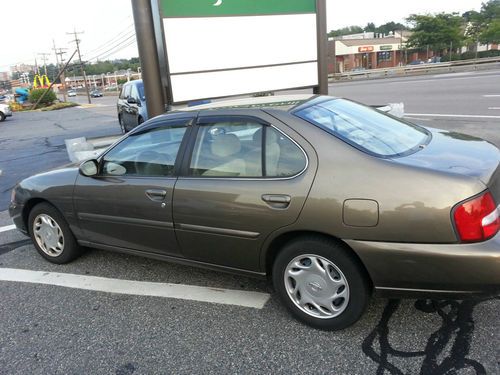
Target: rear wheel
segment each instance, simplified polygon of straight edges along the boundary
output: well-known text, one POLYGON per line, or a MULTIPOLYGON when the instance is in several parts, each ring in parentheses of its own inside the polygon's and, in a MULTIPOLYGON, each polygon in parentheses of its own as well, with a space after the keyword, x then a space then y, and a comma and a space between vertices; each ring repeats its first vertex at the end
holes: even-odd
POLYGON ((356 322, 362 315, 367 305, 370 295, 370 288, 359 261, 343 246, 332 240, 320 237, 304 237, 287 244, 277 256, 273 266, 273 284, 281 300, 295 318, 313 327, 326 330, 337 330, 345 328, 356 322))
POLYGON ((5 113, 0 112, 0 122, 3 122, 6 118, 7 117, 3 114, 5 113))
POLYGON ((30 213, 28 218, 30 235, 36 249, 40 255, 50 262, 58 264, 68 263, 78 257, 81 253, 81 249, 77 243, 66 221, 56 208, 47 203, 40 203, 33 208, 30 213))

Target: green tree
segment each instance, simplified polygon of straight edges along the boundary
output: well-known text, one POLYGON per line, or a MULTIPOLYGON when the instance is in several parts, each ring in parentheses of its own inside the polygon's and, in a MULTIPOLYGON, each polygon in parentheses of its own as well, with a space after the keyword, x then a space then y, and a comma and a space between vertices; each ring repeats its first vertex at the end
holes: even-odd
POLYGON ((500 19, 497 19, 488 24, 488 25, 485 29, 479 36, 479 41, 484 44, 489 43, 500 43, 500 19))
POLYGON ((456 13, 441 13, 434 15, 429 14, 423 15, 412 14, 407 18, 407 22, 413 26, 412 34, 408 39, 406 47, 424 50, 428 46, 437 53, 442 52, 450 47, 450 43, 455 48, 461 47, 465 40, 463 28, 463 18, 456 13))
POLYGON ((368 22, 364 29, 365 32, 375 32, 376 30, 376 26, 373 22, 369 22, 369 24, 368 22))
POLYGON ((350 26, 334 30, 331 30, 328 34, 329 37, 336 37, 346 35, 354 34, 363 32, 363 28, 359 26, 353 25, 354 26, 350 26))
POLYGON ((391 32, 406 30, 407 28, 406 26, 400 23, 396 23, 391 21, 382 25, 378 26, 375 30, 376 33, 380 33, 386 35, 387 35, 391 32))
POLYGON ((500 0, 491 0, 483 4, 480 13, 480 20, 482 24, 481 31, 479 35, 479 41, 483 43, 500 43, 500 0))

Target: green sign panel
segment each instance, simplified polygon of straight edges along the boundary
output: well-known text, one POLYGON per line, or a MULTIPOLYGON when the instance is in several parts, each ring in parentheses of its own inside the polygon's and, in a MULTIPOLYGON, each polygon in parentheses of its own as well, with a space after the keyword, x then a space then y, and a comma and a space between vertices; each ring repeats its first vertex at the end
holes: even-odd
POLYGON ((391 50, 393 49, 392 45, 382 45, 381 47, 380 45, 380 50, 385 51, 391 50))
POLYGON ((316 0, 219 0, 160 0, 162 12, 164 18, 186 17, 206 17, 229 16, 271 15, 278 14, 293 14, 316 13, 316 0))

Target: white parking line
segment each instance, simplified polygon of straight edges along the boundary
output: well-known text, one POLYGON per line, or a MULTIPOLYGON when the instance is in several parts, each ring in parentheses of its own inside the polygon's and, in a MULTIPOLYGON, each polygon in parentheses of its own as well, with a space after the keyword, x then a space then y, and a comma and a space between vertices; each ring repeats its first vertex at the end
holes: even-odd
POLYGON ((262 309, 270 297, 267 293, 233 290, 177 284, 125 280, 83 275, 5 268, 0 268, 0 281, 19 282, 59 286, 69 288, 130 295, 161 297, 239 306, 262 309))
POLYGON ((405 113, 405 116, 411 116, 438 117, 442 117, 463 118, 485 118, 496 119, 500 119, 500 116, 492 115, 470 115, 450 114, 423 114, 405 113))
POLYGON ((487 98, 494 97, 500 97, 500 94, 489 94, 487 95, 482 95, 482 96, 487 98))
POLYGON ((500 107, 488 107, 489 110, 500 110, 500 107))
POLYGON ((4 232, 16 229, 16 226, 14 225, 10 225, 8 226, 0 227, 0 233, 3 232, 4 232))

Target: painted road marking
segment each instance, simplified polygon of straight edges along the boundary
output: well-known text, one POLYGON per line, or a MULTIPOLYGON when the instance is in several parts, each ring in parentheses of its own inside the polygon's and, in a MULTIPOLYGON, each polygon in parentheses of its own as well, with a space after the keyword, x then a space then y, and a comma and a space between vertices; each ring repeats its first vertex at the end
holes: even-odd
POLYGON ((486 98, 495 97, 500 97, 500 94, 490 94, 486 95, 481 95, 486 98))
POLYGON ((500 110, 500 107, 488 107, 489 110, 500 110))
POLYGON ((488 119, 486 118, 493 119, 500 119, 500 116, 494 115, 470 115, 450 114, 423 114, 405 113, 405 116, 414 116, 419 117, 417 116, 432 117, 439 117, 470 118, 483 118, 488 119))
POLYGON ((16 226, 14 225, 10 225, 8 226, 0 227, 0 233, 3 232, 10 231, 16 229, 16 226))
POLYGON ((70 288, 131 295, 162 297, 212 303, 246 307, 258 309, 262 309, 271 296, 267 293, 244 291, 176 284, 125 280, 83 275, 26 270, 22 269, 0 268, 0 281, 20 282, 58 286, 70 288))

